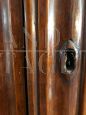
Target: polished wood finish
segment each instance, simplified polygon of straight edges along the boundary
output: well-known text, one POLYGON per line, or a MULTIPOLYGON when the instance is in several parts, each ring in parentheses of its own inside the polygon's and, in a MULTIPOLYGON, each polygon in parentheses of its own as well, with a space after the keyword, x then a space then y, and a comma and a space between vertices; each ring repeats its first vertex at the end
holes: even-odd
MULTIPOLYGON (((27 78, 28 100, 28 114, 33 115, 39 115, 37 114, 44 115, 76 115, 81 114, 85 115, 85 110, 86 106, 85 101, 86 100, 85 93, 86 92, 84 74, 82 74, 81 67, 85 69, 85 58, 80 52, 80 55, 77 66, 77 71, 72 75, 64 75, 61 73, 60 66, 59 57, 58 59, 59 52, 58 54, 59 47, 61 48, 66 40, 72 39, 79 47, 81 51, 82 46, 83 36, 82 34, 84 21, 84 0, 45 0, 47 1, 41 0, 26 0, 24 1, 25 15, 25 26, 24 30, 25 34, 26 52, 27 72, 27 78), (83 94, 85 95, 81 95, 81 91, 83 94), (81 60, 81 56, 82 58, 83 56, 82 61, 81 60), (83 99, 83 103, 81 103, 82 101, 83 99), (60 38, 60 43, 59 41, 60 38)), ((24 60, 24 57, 20 60, 17 60, 22 57, 20 56, 25 56, 19 53, 12 52, 15 54, 12 57, 14 64, 15 70, 12 71, 15 72, 15 80, 14 85, 15 87, 16 97, 14 102, 16 106, 22 99, 25 103, 25 101, 23 97, 25 96, 23 90, 17 87, 18 86, 20 86, 16 83, 22 82, 21 80, 17 79, 17 76, 19 71, 16 66, 16 61, 18 63, 17 64, 21 64, 20 66, 24 65, 24 62, 22 61, 21 60, 24 60), (14 57, 16 54, 16 60, 14 57), (20 100, 20 96, 22 97, 20 100), (22 94, 20 93, 23 92, 22 94)), ((16 23, 15 22, 13 15, 12 14, 11 18, 13 21, 11 22, 12 30, 11 30, 14 34, 15 36, 15 29, 14 27, 16 23)), ((25 110, 23 108, 22 110, 22 114, 24 114, 25 110)), ((20 41, 16 36, 16 41, 19 40, 20 41)), ((20 115, 19 111, 16 112, 20 115)), ((16 30, 16 34, 18 34, 17 32, 16 30)), ((24 44, 22 40, 21 43, 23 43, 24 44)), ((12 8, 13 10, 13 5, 12 8)), ((15 108, 14 104, 13 105, 15 108)))
POLYGON ((86 50, 84 42, 86 43, 85 37, 84 24, 84 1, 86 0, 22 0, 24 1, 18 0, 0 0, 0 115, 40 115, 86 115, 86 109, 85 111, 86 105, 85 101, 86 99, 86 83, 85 75, 86 57, 85 53, 86 52, 82 53, 82 48, 86 50), (77 59, 77 63, 76 68, 73 74, 68 75, 62 73, 61 68, 60 58, 59 54, 65 42, 71 39, 79 48, 79 58, 77 59), (82 67, 84 72, 82 74, 82 67), (24 10, 23 8, 24 5, 24 10))
POLYGON ((26 113, 26 104, 25 87, 25 83, 24 68, 23 70, 24 64, 24 53, 21 52, 23 48, 24 41, 23 26, 22 4, 21 0, 16 1, 10 0, 0 0, 0 115, 25 115, 26 113))
POLYGON ((83 54, 82 61, 82 66, 81 73, 82 77, 80 82, 81 82, 80 94, 80 98, 79 101, 80 105, 79 114, 81 115, 85 115, 86 113, 86 41, 85 36, 86 38, 86 0, 85 2, 85 8, 84 21, 83 35, 84 40, 83 38, 83 45, 82 49, 83 47, 82 52, 82 56, 83 54))
POLYGON ((28 97, 28 110, 30 115, 35 115, 39 114, 37 112, 37 69, 36 65, 37 65, 36 59, 37 61, 36 50, 36 44, 37 46, 36 41, 36 1, 34 0, 26 0, 24 1, 25 11, 25 33, 26 49, 26 53, 27 69, 27 81, 28 97))
POLYGON ((38 47, 37 46, 38 50, 37 48, 38 54, 38 69, 39 67, 38 74, 38 91, 39 107, 39 111, 37 111, 41 114, 39 115, 44 115, 48 114, 46 112, 47 108, 46 97, 46 86, 47 70, 47 43, 46 39, 47 40, 46 36, 47 32, 47 0, 46 1, 42 0, 38 0, 38 41, 37 39, 38 47))
MULTIPOLYGON (((78 63, 78 68, 76 72, 72 75, 71 76, 70 74, 69 79, 65 79, 69 76, 66 75, 61 74, 59 70, 58 62, 58 60, 56 64, 55 58, 59 59, 58 58, 55 54, 53 50, 54 50, 54 46, 52 43, 52 46, 50 43, 52 42, 53 43, 54 42, 54 38, 52 35, 52 39, 48 38, 49 41, 49 47, 48 52, 51 52, 49 53, 48 62, 48 68, 49 68, 51 64, 52 69, 54 66, 56 69, 57 70, 52 73, 50 72, 48 73, 47 82, 47 114, 52 115, 54 114, 55 115, 59 114, 64 115, 74 115, 78 114, 78 104, 79 92, 79 88, 81 73, 80 69, 81 67, 81 55, 80 55, 78 63)), ((82 25, 83 15, 84 1, 79 0, 65 1, 57 0, 59 1, 52 1, 54 2, 54 6, 55 10, 53 13, 55 13, 55 27, 59 30, 60 34, 60 46, 62 47, 63 44, 65 40, 71 39, 77 43, 77 45, 78 43, 81 50, 82 31, 82 25)), ((57 48, 57 47, 55 48, 56 50, 57 48)), ((51 3, 50 6, 52 3, 51 1, 51 3)), ((49 33, 52 34, 54 33, 49 33)))
POLYGON ((74 115, 78 114, 79 106, 79 98, 80 78, 82 77, 81 74, 81 54, 80 54, 76 72, 74 72, 74 74, 69 76, 67 75, 63 75, 60 70, 60 65, 58 57, 59 54, 57 53, 59 49, 58 48, 58 43, 60 47, 61 48, 65 41, 69 39, 72 39, 79 47, 81 50, 82 38, 82 31, 84 19, 84 0, 48 0, 44 1, 42 0, 38 0, 38 24, 39 44, 39 54, 40 57, 38 58, 40 59, 42 53, 47 51, 47 56, 45 56, 43 61, 42 63, 45 71, 47 72, 46 75, 41 72, 41 74, 39 74, 39 86, 38 88, 40 93, 39 94, 40 114, 55 115, 74 115), (57 41, 56 43, 55 36, 55 32, 57 35, 57 41), (59 33, 60 35, 60 44, 59 41, 59 33), (46 40, 46 44, 45 46, 45 42, 46 40), (41 77, 43 76, 44 78, 41 77), (45 89, 46 87, 46 91, 45 89))

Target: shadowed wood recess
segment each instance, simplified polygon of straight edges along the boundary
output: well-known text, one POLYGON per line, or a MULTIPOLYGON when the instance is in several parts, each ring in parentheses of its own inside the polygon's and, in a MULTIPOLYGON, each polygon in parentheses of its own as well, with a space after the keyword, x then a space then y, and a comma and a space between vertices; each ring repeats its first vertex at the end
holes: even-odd
POLYGON ((24 68, 23 70, 24 64, 24 53, 20 51, 22 51, 24 46, 23 47, 24 41, 23 26, 22 4, 21 0, 0 0, 0 115, 25 115, 26 113, 26 104, 25 87, 25 83, 24 68))

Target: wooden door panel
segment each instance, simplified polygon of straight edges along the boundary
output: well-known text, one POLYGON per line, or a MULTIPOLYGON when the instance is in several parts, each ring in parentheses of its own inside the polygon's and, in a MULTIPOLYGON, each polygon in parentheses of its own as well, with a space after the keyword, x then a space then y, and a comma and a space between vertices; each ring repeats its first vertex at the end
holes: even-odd
POLYGON ((25 88, 25 75, 23 67, 24 67, 24 53, 20 51, 23 49, 24 39, 23 29, 22 10, 22 4, 21 0, 16 1, 10 0, 0 0, 0 56, 1 54, 0 59, 0 115, 22 115, 26 114, 26 105, 25 88))
MULTIPOLYGON (((78 70, 75 74, 71 76, 70 74, 69 79, 67 79, 68 76, 61 73, 60 69, 59 71, 59 66, 58 59, 59 61, 58 55, 58 51, 59 33, 60 35, 60 44, 59 42, 60 48, 61 48, 63 44, 66 40, 71 39, 77 43, 75 44, 78 44, 81 50, 82 36, 82 30, 84 9, 84 1, 68 1, 62 0, 64 1, 59 0, 55 1, 56 0, 46 0, 44 3, 42 0, 38 0, 38 18, 39 24, 38 22, 39 28, 39 37, 40 41, 39 44, 43 44, 42 45, 38 45, 41 47, 39 50, 40 53, 40 50, 45 42, 46 40, 47 47, 47 59, 45 56, 45 60, 47 60, 46 65, 47 75, 44 75, 44 76, 46 80, 45 84, 46 82, 45 88, 46 86, 46 91, 44 90, 46 93, 46 103, 47 107, 46 107, 45 111, 47 111, 47 115, 74 115, 78 114, 78 110, 79 104, 78 106, 79 100, 79 91, 81 72, 80 70, 81 66, 81 56, 80 54, 79 61, 78 70), (55 34, 57 34, 57 41, 55 41, 55 34), (44 36, 44 32, 46 35, 44 36), (54 72, 52 71, 54 68, 54 72), (42 39, 42 37, 44 38, 44 39, 42 39), (46 36, 46 38, 45 38, 44 37, 46 36)), ((43 111, 39 113, 41 114, 45 113, 43 111)), ((42 102, 41 104, 41 108, 43 108, 42 102)), ((46 46, 43 46, 43 48, 46 47, 46 46)))
POLYGON ((0 115, 27 115, 25 114, 33 115, 77 115, 82 114, 80 115, 85 115, 85 105, 86 107, 85 100, 85 76, 82 72, 81 67, 85 72, 85 63, 84 65, 85 58, 85 54, 82 55, 81 51, 83 42, 86 42, 83 38, 84 26, 84 0, 26 0, 22 1, 20 0, 16 1, 10 0, 0 0, 0 104, 0 115), (78 47, 79 52, 77 60, 76 70, 73 74, 69 74, 62 72, 61 68, 62 66, 61 61, 62 57, 60 56, 60 52, 64 45, 69 39, 74 43, 75 47, 79 46, 78 47), (25 29, 23 27, 25 23, 25 29), (25 54, 27 59, 25 60, 25 54), (27 65, 26 67, 25 61, 26 61, 27 65), (28 113, 26 112, 28 108, 28 113), (25 53, 26 49, 26 55, 25 53), (24 5, 24 10, 23 8, 24 5), (82 96, 81 94, 82 91, 82 96), (28 95, 27 94, 28 91, 28 95), (27 97, 28 96, 28 100, 27 97))
MULTIPOLYGON (((83 35, 84 15, 84 0, 40 0, 36 0, 30 1, 32 0, 26 0, 25 3, 25 25, 27 33, 29 33, 31 39, 26 39, 27 65, 30 62, 33 68, 31 70, 35 70, 36 72, 35 74, 34 71, 30 71, 30 67, 27 70, 27 75, 28 93, 29 113, 32 115, 36 114, 45 115, 78 115, 79 106, 80 88, 81 83, 80 82, 82 76, 81 75, 81 59, 82 55, 79 51, 79 55, 77 67, 77 71, 72 74, 68 75, 61 72, 61 64, 59 61, 59 48, 61 49, 66 41, 68 40, 72 40, 77 45, 75 46, 79 46, 79 50, 83 49, 82 48, 83 35)), ((29 38, 26 36, 25 34, 26 38, 29 38)))
MULTIPOLYGON (((48 32, 49 35, 48 40, 48 55, 49 55, 47 59, 48 59, 47 62, 48 66, 46 67, 49 69, 54 67, 55 71, 53 72, 49 70, 49 73, 48 73, 47 74, 47 114, 51 115, 55 114, 54 115, 60 114, 61 115, 74 115, 78 114, 78 105, 79 91, 81 72, 80 73, 81 63, 81 55, 79 56, 78 67, 77 71, 72 75, 65 75, 61 73, 61 69, 59 72, 59 67, 60 67, 58 62, 59 58, 58 59, 58 54, 59 53, 55 54, 55 50, 58 50, 58 47, 56 47, 54 48, 55 41, 54 41, 53 33, 54 35, 53 31, 50 33, 48 32), (52 39, 50 39, 50 35, 53 35, 52 37, 52 39), (66 78, 69 76, 69 79, 66 78)), ((84 1, 63 1, 59 0, 57 1, 53 1, 53 8, 52 8, 52 1, 51 1, 47 4, 51 5, 51 6, 49 6, 50 9, 48 9, 48 23, 51 19, 51 17, 49 17, 51 13, 51 9, 51 7, 53 11, 53 13, 52 17, 55 17, 55 19, 53 19, 55 29, 57 29, 60 33, 60 49, 65 41, 66 40, 71 39, 79 45, 80 49, 81 49, 82 32, 82 28, 83 12, 84 1), (78 28, 81 28, 80 31, 78 28), (78 26, 79 24, 79 27, 78 26)), ((50 25, 47 26, 50 28, 50 25)), ((52 24, 51 27, 52 29, 52 24)), ((47 69, 47 73, 48 71, 47 69)))

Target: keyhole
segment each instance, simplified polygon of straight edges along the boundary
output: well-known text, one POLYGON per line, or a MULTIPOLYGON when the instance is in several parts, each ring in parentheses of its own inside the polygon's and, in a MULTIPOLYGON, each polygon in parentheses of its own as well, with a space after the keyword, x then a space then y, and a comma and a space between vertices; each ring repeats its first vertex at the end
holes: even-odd
POLYGON ((75 53, 74 49, 68 48, 66 51, 66 58, 67 58, 66 62, 66 66, 67 70, 72 71, 75 69, 75 57, 76 53, 75 53))

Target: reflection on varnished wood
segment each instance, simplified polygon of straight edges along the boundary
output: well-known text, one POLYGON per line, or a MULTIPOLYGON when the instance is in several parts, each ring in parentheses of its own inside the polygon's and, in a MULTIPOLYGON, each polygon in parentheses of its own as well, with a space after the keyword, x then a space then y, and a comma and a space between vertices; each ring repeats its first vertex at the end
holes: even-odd
POLYGON ((37 73, 36 62, 37 64, 36 59, 36 13, 35 15, 36 11, 36 1, 34 0, 26 0, 24 1, 25 7, 25 33, 26 31, 25 37, 26 49, 26 53, 27 69, 27 84, 28 88, 27 86, 28 92, 28 111, 30 115, 37 115, 37 73))
MULTIPOLYGON (((79 91, 79 87, 81 71, 80 72, 81 65, 80 60, 81 62, 81 54, 79 58, 79 63, 78 70, 75 74, 70 77, 73 78, 68 80, 64 78, 66 78, 61 72, 59 68, 58 60, 58 53, 55 53, 56 50, 58 50, 58 43, 56 44, 55 38, 55 34, 56 30, 58 31, 57 34, 57 42, 59 42, 59 32, 60 34, 60 41, 59 46, 62 47, 62 46, 66 40, 71 39, 79 46, 81 50, 82 38, 83 16, 84 12, 83 7, 84 9, 84 0, 72 0, 74 1, 68 0, 46 0, 44 3, 42 0, 38 0, 38 11, 39 31, 39 50, 41 49, 46 51, 46 49, 44 49, 45 45, 45 41, 48 41, 46 42, 47 46, 47 57, 45 57, 44 61, 46 65, 45 67, 47 71, 47 76, 43 74, 39 77, 44 76, 44 78, 40 78, 39 84, 40 86, 40 96, 43 95, 44 95, 39 101, 42 102, 42 99, 44 99, 43 101, 46 105, 44 109, 44 105, 40 104, 40 113, 41 114, 45 112, 41 112, 42 111, 45 109, 47 115, 76 115, 78 111, 78 105, 79 91), (43 94, 42 92, 41 94, 42 84, 44 82, 43 86, 46 87, 46 93, 44 88, 43 94), (44 32, 46 32, 46 36, 47 36, 45 39, 44 32), (44 45, 42 49, 42 47, 43 43, 44 45), (45 95, 47 97, 43 98, 45 95), (56 70, 54 71, 51 70, 56 70), (45 80, 46 78, 46 82, 45 80)), ((40 52, 40 54, 39 57, 41 54, 40 52)))
POLYGON ((26 101, 25 103, 26 98, 25 94, 24 73, 24 69, 20 68, 24 66, 24 53, 20 53, 20 50, 22 50, 23 43, 24 38, 22 28, 23 28, 22 11, 22 5, 21 0, 16 1, 8 0, 0 0, 0 115, 22 115, 26 114, 26 101), (14 46, 14 41, 16 42, 15 44, 14 46))

